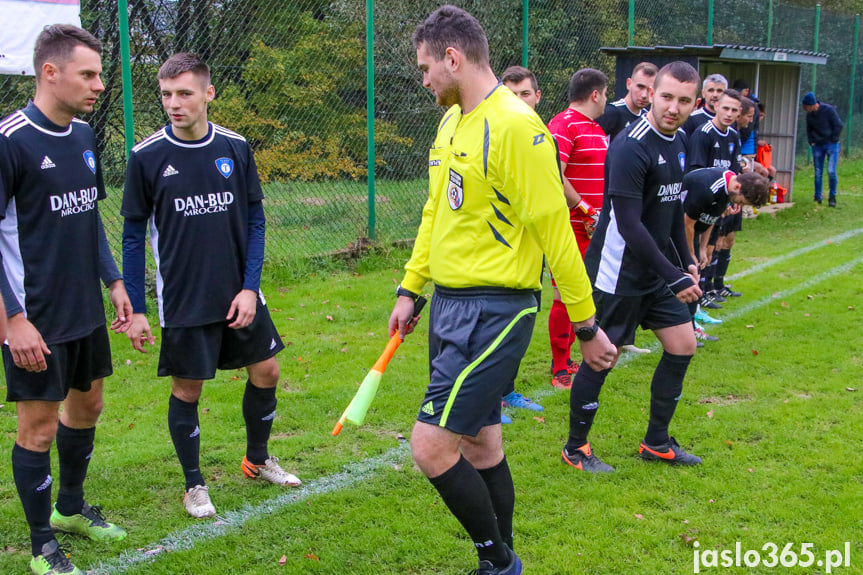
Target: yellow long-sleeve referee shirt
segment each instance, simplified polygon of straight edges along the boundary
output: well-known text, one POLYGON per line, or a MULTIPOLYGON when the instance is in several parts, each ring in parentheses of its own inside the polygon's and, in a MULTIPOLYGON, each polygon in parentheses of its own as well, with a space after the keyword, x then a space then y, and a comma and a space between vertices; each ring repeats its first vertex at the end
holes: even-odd
POLYGON ((411 258, 407 263, 402 287, 419 294, 428 280, 440 285, 453 288, 495 286, 519 289, 540 289, 543 252, 547 258, 571 321, 583 321, 595 313, 590 284, 571 229, 552 137, 538 116, 506 87, 499 85, 478 107, 464 115, 458 105, 451 107, 440 122, 434 144, 429 154, 429 193, 411 258))

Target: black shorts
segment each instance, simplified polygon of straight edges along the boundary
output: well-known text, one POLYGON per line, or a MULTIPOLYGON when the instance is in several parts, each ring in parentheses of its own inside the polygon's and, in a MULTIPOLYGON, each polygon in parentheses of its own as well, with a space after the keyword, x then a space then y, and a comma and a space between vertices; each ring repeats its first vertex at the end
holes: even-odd
POLYGON ((49 345, 51 354, 44 356, 48 367, 44 372, 30 372, 15 366, 9 346, 3 345, 2 350, 7 390, 7 401, 22 401, 33 400, 61 402, 65 399, 70 389, 86 392, 90 391, 92 382, 112 374, 111 353, 107 327, 102 325, 87 336, 73 341, 49 345))
POLYGON ((255 318, 250 325, 240 329, 228 328, 228 321, 201 326, 187 327, 163 328, 161 348, 157 375, 161 377, 172 376, 185 379, 198 380, 214 379, 217 369, 226 370, 241 368, 269 359, 282 350, 284 346, 269 314, 268 309, 259 296, 255 318))
POLYGON ((709 238, 708 242, 708 246, 714 246, 715 248, 719 236, 721 235, 721 229, 720 231, 722 219, 721 217, 712 228, 709 238))
POLYGON ((733 232, 740 231, 742 230, 742 219, 743 221, 742 211, 738 212, 738 213, 723 217, 720 221, 720 227, 719 236, 725 236, 733 232))
POLYGON ((615 346, 630 345, 634 343, 636 330, 639 325, 644 329, 657 330, 691 322, 691 315, 687 305, 676 298, 670 288, 665 286, 655 292, 634 296, 626 296, 610 294, 594 289, 593 295, 597 310, 596 315, 597 321, 615 346))
POLYGON ((501 397, 511 390, 522 358, 531 340, 537 305, 533 290, 511 290, 500 288, 479 288, 453 289, 437 286, 431 304, 429 332, 430 381, 417 420, 442 427, 461 435, 476 436, 483 427, 500 423, 501 397))

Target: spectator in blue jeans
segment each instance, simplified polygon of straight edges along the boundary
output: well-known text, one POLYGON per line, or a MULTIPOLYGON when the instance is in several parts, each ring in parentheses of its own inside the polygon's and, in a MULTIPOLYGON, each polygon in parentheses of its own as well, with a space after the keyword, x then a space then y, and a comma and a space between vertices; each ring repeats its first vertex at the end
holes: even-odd
POLYGON ((829 207, 836 207, 837 181, 837 176, 836 172, 840 148, 839 139, 843 124, 834 106, 818 101, 813 92, 807 92, 802 99, 802 107, 807 112, 806 121, 807 138, 812 150, 815 174, 814 179, 814 201, 821 205, 822 199, 822 188, 824 161, 826 157, 829 185, 829 207))

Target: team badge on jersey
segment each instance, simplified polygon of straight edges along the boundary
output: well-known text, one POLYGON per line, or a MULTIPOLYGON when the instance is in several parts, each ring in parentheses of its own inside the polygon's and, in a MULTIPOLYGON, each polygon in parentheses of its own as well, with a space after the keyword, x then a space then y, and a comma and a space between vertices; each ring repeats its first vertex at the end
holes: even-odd
POLYGON ((227 179, 229 178, 233 171, 233 160, 229 158, 220 158, 215 161, 215 163, 220 174, 227 179))
POLYGON ((463 204, 464 199, 463 182, 463 177, 452 169, 450 169, 449 183, 447 193, 449 204, 452 210, 458 210, 463 204))
POLYGON ((735 146, 734 143, 729 143, 728 145, 729 153, 733 155, 735 146))
POLYGON ((95 174, 96 172, 96 159, 94 154, 91 150, 86 150, 83 154, 84 161, 88 168, 95 174))
POLYGON ((682 152, 678 154, 678 158, 680 166, 682 170, 685 169, 686 157, 685 153, 683 152, 682 152))

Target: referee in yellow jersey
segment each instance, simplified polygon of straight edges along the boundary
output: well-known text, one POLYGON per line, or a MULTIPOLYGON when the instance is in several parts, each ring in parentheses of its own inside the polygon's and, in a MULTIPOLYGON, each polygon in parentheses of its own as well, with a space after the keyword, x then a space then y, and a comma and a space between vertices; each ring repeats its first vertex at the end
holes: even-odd
POLYGON ((532 335, 543 253, 545 253, 578 336, 584 360, 598 370, 610 369, 616 359, 616 349, 595 323, 591 287, 570 227, 552 136, 534 111, 497 80, 489 65, 488 41, 478 20, 458 7, 446 5, 434 11, 412 36, 424 85, 434 93, 437 103, 448 107, 429 155, 429 192, 414 248, 389 321, 390 333, 412 331, 413 302, 430 279, 436 285, 430 312, 430 380, 411 438, 414 459, 471 537, 479 556, 479 575, 515 575, 522 572, 521 561, 512 550, 513 481, 502 449, 499 402, 506 386, 513 380, 532 335))

